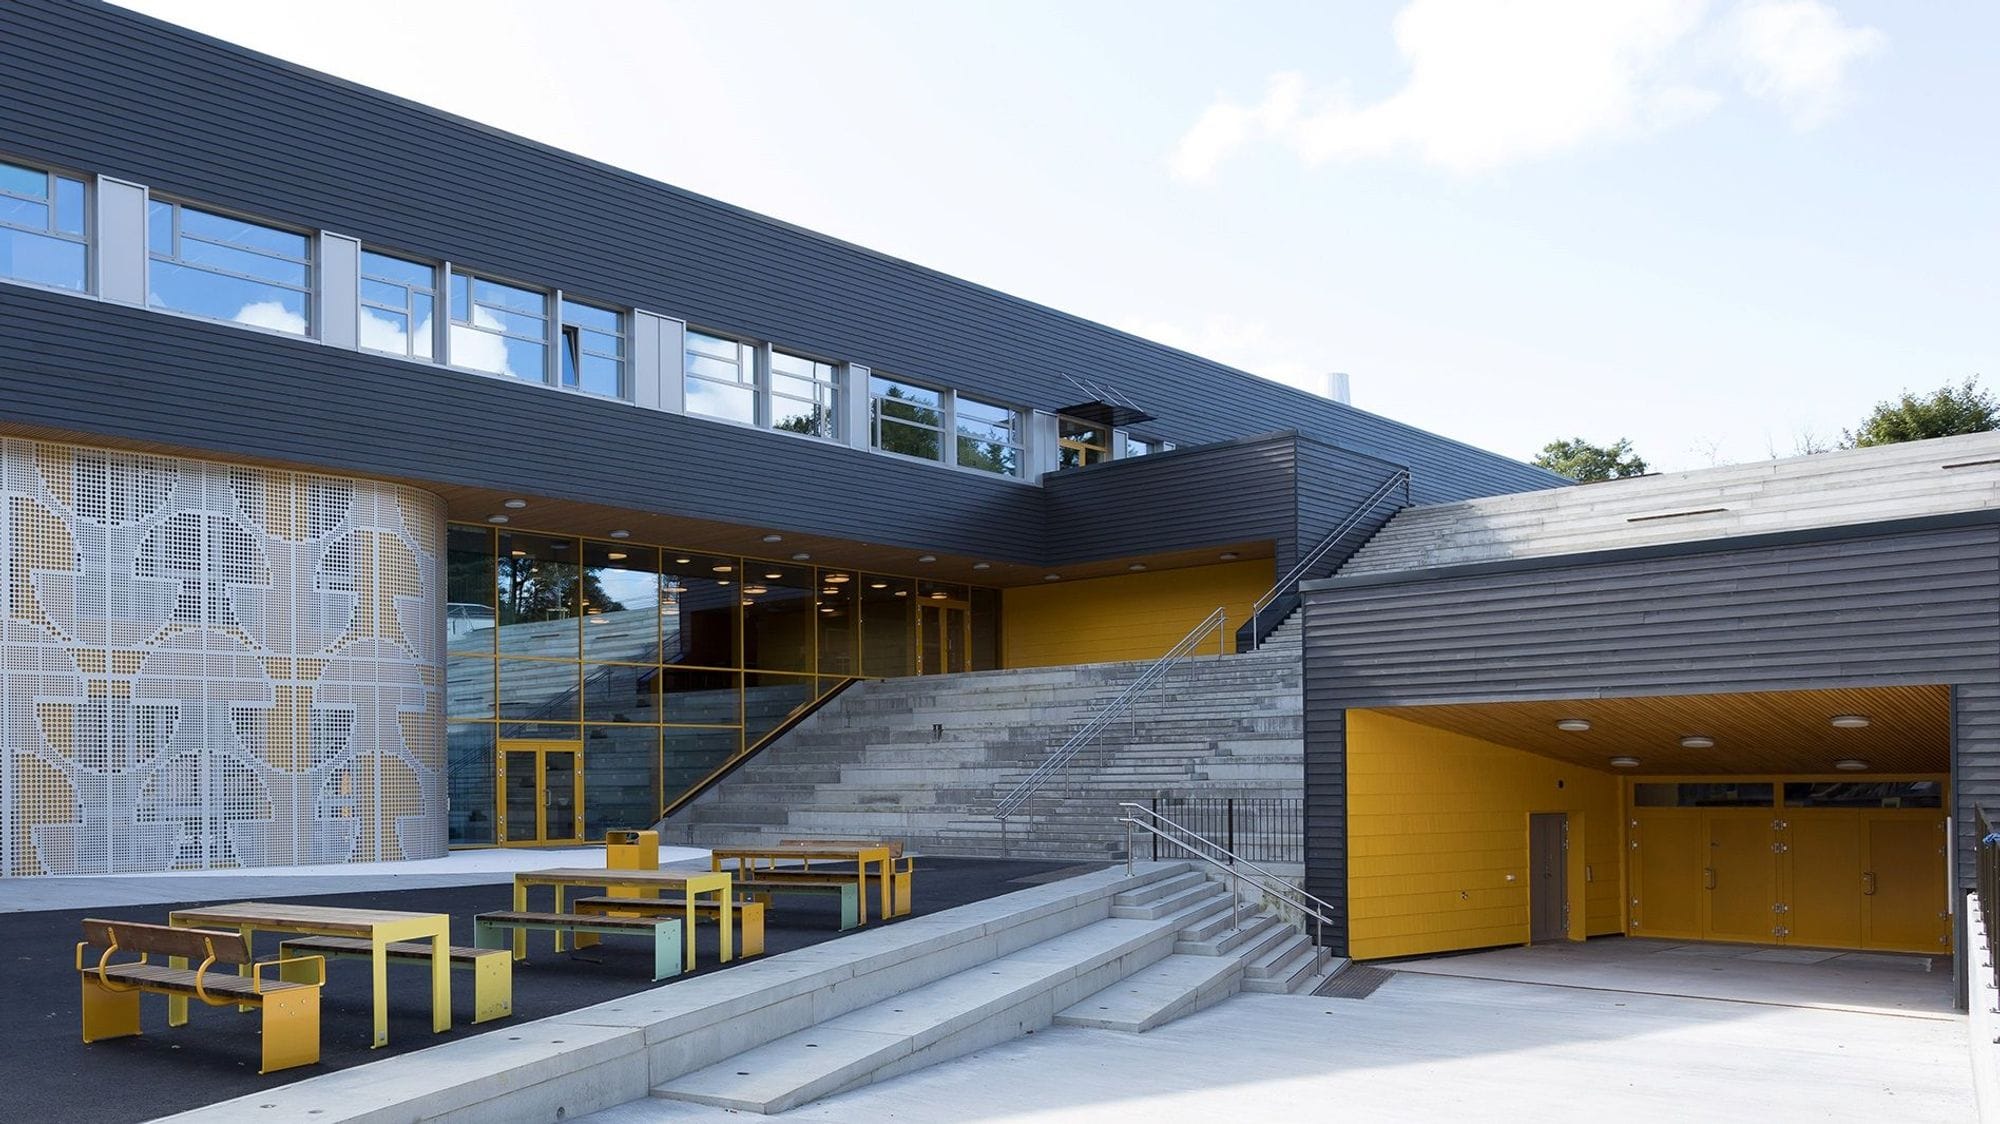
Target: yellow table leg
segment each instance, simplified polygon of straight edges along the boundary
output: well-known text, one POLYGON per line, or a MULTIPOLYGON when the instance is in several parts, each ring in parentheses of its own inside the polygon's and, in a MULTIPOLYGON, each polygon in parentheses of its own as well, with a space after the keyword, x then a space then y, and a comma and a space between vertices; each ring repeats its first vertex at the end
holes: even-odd
MULTIPOLYGON (((559 883, 553 886, 554 900, 554 912, 560 914, 564 912, 564 886, 559 883)), ((554 946, 554 951, 558 953, 564 952, 566 947, 564 934, 562 930, 558 929, 553 932, 554 946)))
MULTIPOLYGON (((526 955, 525 940, 525 929, 517 927, 513 929, 513 960, 524 960, 526 955)), ((526 912, 527 896, 526 887, 517 876, 514 887, 513 912, 526 912)))
POLYGON ((721 947, 721 961, 725 963, 734 960, 733 886, 725 886, 717 891, 720 901, 718 909, 721 947))
POLYGON ((885 849, 879 865, 881 877, 881 917, 886 920, 896 916, 894 908, 891 872, 891 860, 885 849))
POLYGON ((372 1048, 380 1048, 388 1044, 387 1020, 387 1005, 388 1001, 386 940, 378 930, 371 932, 371 958, 373 997, 373 1025, 374 1031, 372 1048))
POLYGON ((451 971, 448 920, 440 923, 432 941, 432 996, 434 1033, 441 1033, 450 1029, 451 1019, 450 979, 451 971))
POLYGON ((696 914, 695 905, 698 893, 690 886, 686 886, 684 894, 684 971, 692 971, 696 965, 696 914))

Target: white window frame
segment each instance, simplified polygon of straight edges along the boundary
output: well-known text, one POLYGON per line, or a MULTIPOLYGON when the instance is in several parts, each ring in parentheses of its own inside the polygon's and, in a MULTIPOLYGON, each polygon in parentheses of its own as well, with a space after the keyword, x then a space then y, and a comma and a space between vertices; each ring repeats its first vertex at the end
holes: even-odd
POLYGON ((8 197, 46 205, 49 212, 48 229, 36 230, 10 223, 0 223, 9 229, 82 245, 84 253, 84 272, 82 289, 54 285, 24 277, 0 276, 6 282, 75 295, 96 295, 98 276, 96 237, 95 185, 89 176, 56 168, 34 161, 19 160, 0 154, 0 161, 44 175, 47 192, 46 200, 36 200, 3 192, 8 197), (58 181, 78 183, 82 189, 82 233, 71 233, 60 229, 58 181))
POLYGON ((386 250, 378 249, 363 243, 356 263, 357 289, 357 326, 356 349, 374 354, 396 357, 419 363, 437 364, 443 352, 443 326, 449 322, 448 296, 440 282, 447 272, 440 264, 386 250), (406 287, 404 306, 399 308, 370 300, 366 294, 367 281, 403 286, 404 282, 370 276, 366 259, 370 254, 393 259, 407 264, 428 268, 431 275, 431 287, 428 291, 432 304, 429 356, 418 355, 407 349, 416 337, 416 320, 413 310, 413 293, 406 287), (399 353, 370 347, 360 342, 358 323, 369 307, 402 315, 409 326, 406 336, 406 351, 399 353))
POLYGON ((633 356, 633 321, 629 311, 609 304, 582 299, 560 291, 554 304, 557 312, 556 335, 556 385, 563 389, 597 398, 629 402, 634 398, 633 356), (613 359, 617 365, 617 391, 611 395, 587 389, 583 384, 583 361, 586 356, 613 359), (613 316, 615 327, 613 331, 579 323, 573 324, 565 318, 570 304, 613 316), (562 381, 563 362, 573 333, 577 342, 577 386, 566 386, 562 381), (617 341, 617 352, 609 353, 586 346, 587 335, 613 335, 617 341))
POLYGON ((846 419, 845 399, 848 392, 848 372, 842 362, 822 358, 796 349, 767 345, 762 360, 764 365, 763 394, 763 426, 771 431, 836 442, 844 442, 846 419), (813 365, 815 373, 809 378, 786 372, 783 377, 812 383, 817 388, 825 388, 830 400, 825 404, 780 392, 778 388, 779 371, 777 365, 780 357, 796 360, 813 365), (778 427, 780 401, 802 404, 820 412, 832 431, 825 433, 800 433, 778 427), (827 369, 826 378, 820 378, 817 368, 827 369))
MULTIPOLYGON (((869 403, 869 423, 868 446, 872 451, 917 463, 955 465, 955 427, 952 408, 952 393, 950 389, 874 369, 871 373, 868 389, 869 403), (875 378, 932 392, 938 396, 937 412, 940 418, 938 433, 939 457, 935 459, 920 457, 886 448, 882 445, 880 436, 883 418, 877 404, 888 399, 887 394, 878 394, 872 386, 875 378)), ((929 427, 902 419, 888 419, 895 424, 921 430, 929 427)), ((928 409, 928 405, 910 403, 928 409)))
POLYGON ((761 428, 768 413, 766 398, 769 384, 763 372, 765 346, 754 340, 689 324, 684 330, 681 362, 685 413, 689 416, 727 423, 761 428), (686 394, 688 379, 720 386, 749 390, 752 404, 751 417, 747 419, 703 412, 695 408, 695 396, 686 394), (732 381, 695 373, 689 358, 697 354, 714 361, 734 363, 739 375, 732 381), (707 352, 695 352, 696 336, 732 343, 737 351, 735 360, 726 360, 707 352))
POLYGON ((186 269, 302 293, 306 331, 298 333, 151 303, 149 294, 147 306, 149 310, 294 339, 318 339, 320 310, 319 261, 316 251, 319 231, 305 230, 204 203, 191 203, 175 197, 165 197, 148 193, 144 237, 148 275, 147 286, 150 295, 152 265, 161 261, 186 269), (182 213, 190 208, 198 212, 304 238, 306 257, 297 259, 245 247, 231 247, 253 254, 305 266, 306 282, 301 286, 191 263, 181 259, 182 213), (152 249, 151 218, 153 204, 170 206, 173 214, 170 250, 164 254, 152 249))
MULTIPOLYGON (((483 272, 462 268, 447 261, 442 268, 444 287, 442 291, 445 365, 461 370, 545 386, 553 386, 558 322, 553 312, 560 294, 544 287, 483 272), (541 318, 545 327, 543 338, 539 342, 543 353, 538 380, 461 364, 451 345, 452 327, 462 326, 471 331, 506 339, 536 342, 531 337, 479 327, 470 321, 458 321, 453 306, 451 288, 454 281, 461 276, 467 281, 468 318, 474 308, 483 306, 475 296, 474 285, 480 280, 533 294, 540 298, 542 307, 541 318)), ((534 315, 515 309, 491 305, 502 312, 518 315, 534 315)))
MULTIPOLYGON (((1028 423, 1027 412, 1016 406, 954 391, 950 395, 949 419, 952 425, 951 464, 984 475, 1015 479, 1023 478, 1028 470, 1028 423), (958 403, 962 397, 983 407, 1007 411, 1012 418, 1013 440, 995 442, 959 433, 958 425, 958 403), (958 447, 960 439, 971 439, 986 444, 997 444, 1014 451, 1013 467, 1010 471, 998 472, 961 464, 958 459, 958 447)), ((976 419, 975 424, 987 425, 992 423, 976 419)))

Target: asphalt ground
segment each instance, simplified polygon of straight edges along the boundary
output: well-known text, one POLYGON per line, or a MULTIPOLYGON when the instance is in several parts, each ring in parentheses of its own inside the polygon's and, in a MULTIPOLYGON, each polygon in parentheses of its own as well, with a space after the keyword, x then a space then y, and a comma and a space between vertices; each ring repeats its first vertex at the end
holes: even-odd
MULTIPOLYGON (((700 925, 696 971, 655 984, 651 979, 651 945, 643 938, 610 937, 587 949, 554 954, 551 934, 530 933, 529 958, 513 967, 513 1016, 473 1027, 471 974, 453 971, 453 1028, 439 1035, 430 1028, 428 968, 420 965, 390 965, 389 1046, 373 1050, 369 965, 363 960, 331 960, 321 1003, 321 1063, 259 1076, 259 1013, 190 1003, 190 1022, 179 1029, 167 1026, 165 996, 142 996, 142 1036, 85 1044, 81 1041, 80 980, 73 961, 82 918, 94 916, 164 923, 172 910, 241 900, 240 896, 158 905, 6 914, 0 922, 0 1122, 85 1121, 108 1124, 147 1120, 474 1034, 507 1032, 512 1026, 734 966, 716 964, 717 929, 700 925)), ((1074 863, 918 857, 911 916, 921 916, 1022 889, 1074 863)), ((471 945, 473 915, 512 908, 511 884, 258 899, 346 907, 450 913, 453 943, 471 945)), ((766 912, 766 956, 839 938, 837 902, 820 896, 780 895, 766 912)), ((260 934, 258 954, 275 955, 275 935, 260 934)), ((531 908, 547 908, 547 889, 532 890, 531 908)))

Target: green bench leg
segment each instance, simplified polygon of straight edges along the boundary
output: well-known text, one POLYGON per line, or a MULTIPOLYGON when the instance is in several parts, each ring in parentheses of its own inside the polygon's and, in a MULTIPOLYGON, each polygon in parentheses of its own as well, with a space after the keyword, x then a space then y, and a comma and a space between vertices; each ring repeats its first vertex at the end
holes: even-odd
POLYGON ((840 931, 856 928, 859 924, 859 887, 851 883, 841 883, 840 888, 841 914, 840 931))
POLYGON ((655 954, 654 981, 678 975, 683 969, 683 934, 684 926, 678 923, 655 925, 655 954))

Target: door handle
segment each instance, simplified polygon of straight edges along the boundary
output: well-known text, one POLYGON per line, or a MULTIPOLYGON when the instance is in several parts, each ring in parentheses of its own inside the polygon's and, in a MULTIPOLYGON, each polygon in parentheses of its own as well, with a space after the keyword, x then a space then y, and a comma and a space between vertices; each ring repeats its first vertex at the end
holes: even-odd
POLYGON ((1717 884, 1715 868, 1707 866, 1704 870, 1704 888, 1708 890, 1714 890, 1717 884))
POLYGON ((1865 896, 1873 896, 1877 889, 1877 881, 1875 872, 1869 871, 1862 874, 1862 891, 1865 896))

